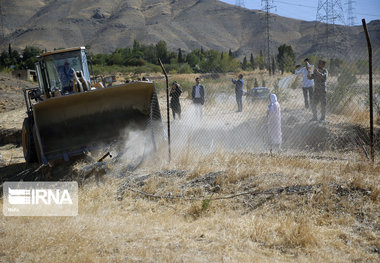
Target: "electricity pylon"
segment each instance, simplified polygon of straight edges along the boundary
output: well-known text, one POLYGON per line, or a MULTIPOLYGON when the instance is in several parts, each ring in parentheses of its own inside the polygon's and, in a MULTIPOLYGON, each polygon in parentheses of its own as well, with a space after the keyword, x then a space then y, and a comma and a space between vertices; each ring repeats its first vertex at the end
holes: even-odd
POLYGON ((348 40, 344 28, 345 23, 344 14, 343 8, 340 0, 319 0, 318 3, 315 28, 313 46, 314 44, 314 49, 319 55, 328 56, 329 58, 340 57, 343 55, 347 48, 347 44, 348 40))
POLYGON ((350 26, 354 26, 355 24, 355 20, 356 18, 353 11, 354 7, 353 9, 353 4, 356 2, 352 0, 348 0, 347 3, 347 12, 348 18, 347 16, 348 25, 350 26))

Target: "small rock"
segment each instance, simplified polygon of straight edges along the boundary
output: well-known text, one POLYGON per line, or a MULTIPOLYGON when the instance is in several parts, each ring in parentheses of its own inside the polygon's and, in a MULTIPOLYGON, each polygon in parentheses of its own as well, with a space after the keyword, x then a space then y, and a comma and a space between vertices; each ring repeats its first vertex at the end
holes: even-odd
POLYGON ((96 10, 94 16, 93 14, 92 18, 97 19, 104 19, 105 17, 106 16, 99 11, 101 10, 96 10))

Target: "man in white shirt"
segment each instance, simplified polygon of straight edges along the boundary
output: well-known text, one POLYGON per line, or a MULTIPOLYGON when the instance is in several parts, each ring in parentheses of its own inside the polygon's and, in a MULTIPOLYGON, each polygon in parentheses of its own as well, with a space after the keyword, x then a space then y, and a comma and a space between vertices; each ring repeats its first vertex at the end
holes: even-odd
POLYGON ((198 76, 196 79, 196 84, 192 89, 192 100, 196 107, 196 113, 201 119, 202 115, 202 107, 204 103, 205 91, 204 87, 201 83, 200 85, 200 79, 198 76))
MULTIPOLYGON (((304 61, 305 67, 295 71, 295 74, 300 75, 302 74, 303 79, 302 82, 302 86, 305 104, 305 108, 308 109, 309 107, 309 101, 311 105, 313 102, 313 94, 314 80, 308 78, 308 71, 312 72, 312 67, 308 58, 307 57, 304 61), (308 99, 308 92, 309 94, 309 100, 308 99)), ((299 66, 295 67, 298 68, 299 66)))

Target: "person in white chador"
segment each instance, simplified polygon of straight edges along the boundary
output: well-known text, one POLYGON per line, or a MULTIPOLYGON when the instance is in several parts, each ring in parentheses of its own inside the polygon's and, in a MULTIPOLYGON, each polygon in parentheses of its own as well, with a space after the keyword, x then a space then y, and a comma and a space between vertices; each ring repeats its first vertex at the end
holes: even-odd
POLYGON ((281 123, 281 110, 279 102, 277 101, 277 97, 275 94, 271 94, 270 97, 270 103, 268 107, 267 117, 268 123, 268 136, 270 148, 271 153, 273 149, 278 150, 276 151, 281 151, 282 138, 281 123))

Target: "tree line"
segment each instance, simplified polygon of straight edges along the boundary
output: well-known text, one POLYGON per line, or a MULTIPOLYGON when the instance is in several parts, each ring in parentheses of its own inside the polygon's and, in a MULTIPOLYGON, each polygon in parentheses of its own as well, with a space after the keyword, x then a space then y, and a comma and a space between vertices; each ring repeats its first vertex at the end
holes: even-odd
POLYGON ((36 57, 42 53, 42 50, 36 47, 30 46, 29 48, 28 46, 20 53, 16 50, 12 48, 10 44, 9 43, 8 50, 4 50, 1 52, 0 59, 0 68, 1 70, 6 69, 33 69, 35 68, 34 64, 38 61, 36 57))
POLYGON ((294 70, 295 60, 295 55, 291 46, 284 44, 278 48, 279 53, 276 57, 272 57, 269 63, 266 60, 262 51, 256 57, 251 53, 248 60, 246 55, 241 62, 236 58, 236 54, 231 51, 231 49, 227 52, 219 51, 211 49, 205 50, 202 48, 193 50, 185 55, 180 47, 176 52, 167 50, 166 41, 160 41, 154 45, 144 45, 135 40, 132 47, 116 49, 112 54, 100 54, 92 55, 92 60, 94 65, 111 66, 115 65, 122 66, 142 66, 149 64, 158 65, 158 57, 162 62, 168 66, 169 70, 174 70, 180 73, 205 73, 214 72, 218 73, 233 72, 243 70, 254 70, 258 69, 262 70, 266 69, 276 71, 277 67, 282 73, 286 72, 290 72, 294 70))
MULTIPOLYGON (((119 48, 110 54, 95 54, 89 53, 89 59, 95 67, 113 66, 136 67, 151 65, 159 65, 158 58, 160 58, 162 62, 169 70, 181 73, 202 73, 215 72, 220 73, 229 72, 233 72, 241 70, 269 69, 268 63, 265 62, 265 58, 262 51, 255 58, 251 52, 249 60, 245 56, 241 62, 236 58, 236 54, 230 50, 226 52, 211 49, 205 50, 201 47, 186 54, 181 48, 175 51, 168 50, 166 42, 161 40, 155 44, 147 45, 142 44, 135 39, 132 47, 119 48)), ((20 52, 14 49, 13 50, 10 44, 8 50, 3 50, 0 56, 0 69, 34 69, 34 65, 37 60, 36 57, 44 51, 34 46, 28 46, 20 52)), ((290 71, 291 67, 294 67, 295 56, 290 45, 289 47, 285 52, 285 59, 279 54, 277 60, 271 62, 273 66, 278 64, 281 71, 290 71), (289 50, 291 54, 286 54, 289 50)), ((159 70, 157 66, 155 69, 159 70)))
MULTIPOLYGON (((138 41, 134 40, 132 47, 119 48, 110 54, 93 54, 89 52, 88 56, 94 67, 95 71, 100 74, 106 69, 121 67, 126 69, 122 71, 136 71, 139 67, 143 72, 152 71, 160 71, 158 60, 159 57, 169 72, 178 73, 219 73, 255 70, 266 70, 270 73, 279 72, 293 72, 296 64, 296 57, 294 52, 292 46, 283 44, 278 47, 278 52, 276 56, 272 56, 269 62, 261 50, 256 57, 251 53, 240 61, 236 58, 236 54, 230 50, 224 52, 211 49, 205 51, 202 47, 186 53, 180 48, 175 51, 168 50, 166 42, 162 40, 155 44, 147 45, 142 44, 138 41)), ((37 61, 36 56, 40 55, 43 51, 36 47, 28 46, 20 53, 9 45, 8 50, 3 50, 0 56, 0 69, 34 69, 34 63, 37 61)), ((330 59, 328 63, 329 70, 332 74, 337 71, 343 64, 343 60, 337 59, 330 59)), ((362 61, 356 62, 359 73, 367 64, 362 61)), ((310 56, 311 60, 316 64, 318 58, 314 56, 310 56)))

